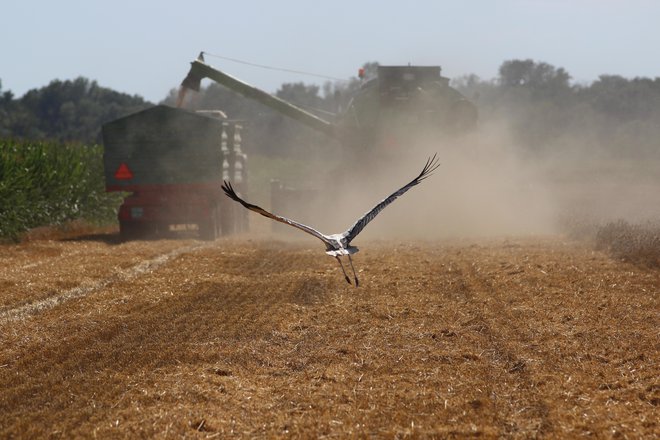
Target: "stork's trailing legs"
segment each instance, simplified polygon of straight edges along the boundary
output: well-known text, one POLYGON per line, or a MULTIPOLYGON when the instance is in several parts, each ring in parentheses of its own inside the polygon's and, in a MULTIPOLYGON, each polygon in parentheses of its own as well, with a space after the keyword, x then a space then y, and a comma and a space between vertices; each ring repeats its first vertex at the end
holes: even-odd
POLYGON ((359 285, 359 281, 354 268, 353 265, 352 261, 351 254, 348 254, 349 261, 351 268, 353 272, 355 282, 355 286, 358 287, 359 285))
POLYGON ((335 257, 339 263, 340 266, 347 282, 350 284, 351 284, 350 280, 347 274, 339 257, 340 256, 335 256, 335 257))

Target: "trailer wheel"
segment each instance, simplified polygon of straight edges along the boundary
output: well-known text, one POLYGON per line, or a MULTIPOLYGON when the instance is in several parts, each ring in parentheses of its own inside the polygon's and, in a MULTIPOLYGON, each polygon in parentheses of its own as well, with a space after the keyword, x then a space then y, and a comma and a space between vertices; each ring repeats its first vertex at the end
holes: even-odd
POLYGON ((222 212, 219 205, 217 205, 215 210, 215 214, 216 222, 215 220, 216 226, 216 237, 221 237, 222 235, 222 212))
POLYGON ((120 241, 129 241, 139 239, 144 237, 145 233, 145 228, 141 224, 133 222, 120 221, 120 241))

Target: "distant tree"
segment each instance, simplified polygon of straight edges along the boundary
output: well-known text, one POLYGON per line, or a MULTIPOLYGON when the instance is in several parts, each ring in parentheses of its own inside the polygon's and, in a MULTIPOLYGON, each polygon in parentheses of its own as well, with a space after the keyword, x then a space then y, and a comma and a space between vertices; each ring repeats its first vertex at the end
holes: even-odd
POLYGON ((592 103, 593 107, 599 111, 623 120, 646 118, 656 114, 660 109, 660 78, 653 79, 645 78, 636 78, 629 80, 617 75, 601 75, 589 88, 583 91, 582 95, 592 103))
POLYGON ((469 74, 451 80, 450 84, 468 99, 477 104, 483 103, 487 105, 492 103, 496 99, 495 96, 499 91, 497 82, 494 80, 483 80, 478 76, 474 74, 469 74))
POLYGON ((11 135, 10 122, 10 113, 13 99, 13 95, 10 91, 4 92, 2 90, 2 82, 0 79, 0 138, 4 137, 8 137, 11 135))
POLYGON ((301 82, 297 82, 295 83, 285 83, 276 91, 275 95, 284 100, 302 107, 312 108, 319 108, 322 104, 322 99, 319 95, 319 86, 315 85, 307 85, 301 82))
POLYGON ((485 121, 496 119, 507 124, 514 139, 527 151, 543 152, 566 146, 583 148, 615 155, 639 153, 658 155, 657 141, 660 137, 660 127, 657 123, 660 118, 660 79, 640 78, 628 79, 614 75, 603 75, 591 84, 573 85, 568 72, 547 63, 528 60, 506 60, 500 67, 498 76, 491 80, 482 80, 473 74, 453 80, 452 84, 467 97, 474 99, 479 108, 480 120, 485 121))
POLYGON ((10 92, 3 93, 0 107, 7 112, 9 123, 3 128, 3 136, 9 136, 28 139, 49 139, 61 141, 75 141, 85 143, 101 143, 100 128, 103 123, 147 107, 151 105, 139 96, 132 96, 101 87, 94 81, 81 77, 72 80, 54 80, 45 87, 29 90, 21 99, 14 99, 10 92))
POLYGON ((571 78, 569 74, 562 68, 557 68, 544 62, 536 62, 530 59, 525 60, 512 60, 503 62, 499 69, 499 76, 500 84, 505 87, 521 87, 521 86, 538 89, 550 87, 555 88, 561 87, 566 88, 570 87, 569 82, 571 78))

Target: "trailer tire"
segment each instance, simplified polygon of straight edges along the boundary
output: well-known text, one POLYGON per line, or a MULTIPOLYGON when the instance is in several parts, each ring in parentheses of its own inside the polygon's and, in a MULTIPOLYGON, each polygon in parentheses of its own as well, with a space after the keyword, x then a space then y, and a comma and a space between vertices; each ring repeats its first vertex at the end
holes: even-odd
POLYGON ((229 205, 225 203, 224 205, 224 209, 220 210, 220 223, 221 235, 225 236, 230 235, 234 233, 234 206, 229 205))
POLYGON ((122 242, 134 240, 143 238, 145 235, 145 229, 142 224, 137 223, 133 222, 120 221, 120 239, 122 242))

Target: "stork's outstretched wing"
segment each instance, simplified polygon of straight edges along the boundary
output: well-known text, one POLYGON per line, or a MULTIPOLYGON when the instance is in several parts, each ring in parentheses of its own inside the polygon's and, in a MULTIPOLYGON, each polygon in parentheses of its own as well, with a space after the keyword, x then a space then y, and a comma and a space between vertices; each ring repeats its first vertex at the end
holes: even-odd
POLYGON ((320 232, 310 227, 284 217, 273 214, 258 206, 249 203, 242 199, 237 195, 229 181, 224 181, 222 188, 226 195, 232 199, 238 202, 246 208, 276 221, 287 224, 310 234, 328 244, 332 245, 332 242, 320 232))
POLYGON ((382 210, 407 191, 414 186, 418 184, 423 180, 430 176, 432 172, 436 170, 440 165, 436 159, 437 153, 433 157, 428 159, 423 169, 419 175, 407 184, 376 205, 376 206, 366 213, 351 226, 347 231, 342 234, 346 239, 348 244, 356 237, 370 221, 374 219, 382 210))

